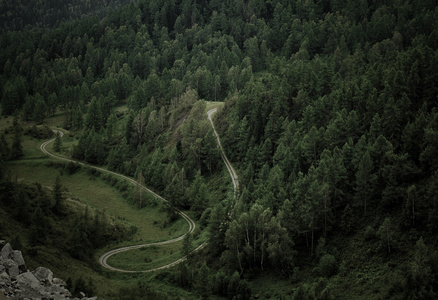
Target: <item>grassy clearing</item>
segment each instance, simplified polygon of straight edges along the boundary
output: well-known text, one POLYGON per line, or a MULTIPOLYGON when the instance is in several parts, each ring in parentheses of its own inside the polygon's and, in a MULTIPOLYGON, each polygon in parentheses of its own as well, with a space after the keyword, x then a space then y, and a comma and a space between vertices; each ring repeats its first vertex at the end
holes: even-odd
POLYGON ((121 105, 114 108, 114 112, 119 113, 124 113, 129 111, 129 109, 127 105, 125 104, 123 105, 121 105))
MULTIPOLYGON (((103 180, 92 175, 89 175, 86 170, 82 170, 72 175, 67 175, 63 171, 61 177, 61 182, 70 194, 70 198, 76 199, 82 203, 89 206, 103 211, 112 218, 117 219, 128 225, 136 226, 138 229, 132 240, 126 244, 134 244, 138 242, 145 242, 160 241, 177 237, 185 233, 188 229, 188 225, 186 221, 181 218, 169 225, 166 223, 167 215, 163 208, 163 204, 159 204, 154 207, 146 207, 139 209, 128 203, 120 191, 113 187, 103 180)), ((24 180, 30 182, 38 182, 45 186, 52 186, 57 176, 61 174, 61 170, 53 167, 49 167, 40 162, 27 162, 20 161, 9 164, 11 173, 18 180, 24 180)))
MULTIPOLYGON (((13 178, 30 182, 38 182, 45 186, 52 186, 57 176, 61 174, 61 180, 64 187, 71 193, 71 197, 86 205, 105 212, 114 219, 117 219, 130 226, 136 226, 138 230, 132 241, 128 241, 122 245, 145 242, 160 241, 177 237, 185 233, 188 229, 188 224, 181 218, 171 224, 166 224, 167 216, 164 206, 159 200, 156 205, 139 209, 128 203, 122 193, 105 181, 90 174, 84 169, 79 172, 72 175, 68 175, 60 169, 46 166, 49 161, 58 161, 48 157, 40 150, 40 146, 44 140, 41 140, 27 136, 23 136, 23 143, 24 157, 20 160, 8 163, 9 172, 13 178)), ((71 136, 68 131, 62 130, 65 134, 62 139, 62 143, 64 150, 60 155, 68 156, 70 149, 77 141, 75 137, 71 136)), ((53 152, 53 142, 46 147, 48 151, 53 152)), ((4 127, 12 122, 12 118, 8 118, 9 123, 2 119, 4 127)), ((62 120, 62 116, 56 121, 47 121, 51 124, 56 124, 62 120)))
MULTIPOLYGON (((114 220, 130 225, 135 225, 138 229, 133 239, 120 244, 119 246, 146 242, 166 240, 181 235, 187 231, 188 227, 187 223, 181 218, 170 225, 166 225, 167 215, 162 206, 148 207, 139 210, 127 203, 119 191, 100 178, 91 175, 84 169, 72 175, 67 175, 64 171, 61 177, 63 185, 68 191, 71 205, 84 209, 85 205, 104 211, 114 220)), ((86 282, 91 281, 95 288, 95 294, 106 299, 113 299, 120 289, 130 286, 134 288, 137 284, 137 275, 131 275, 125 278, 112 278, 115 274, 108 277, 107 272, 102 273, 97 265, 97 255, 94 266, 72 258, 68 255, 58 250, 45 247, 40 247, 38 256, 35 260, 26 254, 26 261, 29 268, 34 269, 39 266, 44 266, 49 268, 53 271, 55 276, 66 280, 70 278, 83 278, 86 282)), ((8 163, 10 172, 17 180, 29 182, 39 182, 44 186, 48 187, 52 186, 61 169, 45 165, 51 160, 45 156, 35 159, 30 159, 30 152, 26 151, 27 155, 22 160, 8 163)), ((11 226, 24 241, 27 235, 25 231, 19 230, 20 226, 9 220, 0 221, 1 226, 11 226)), ((162 262, 166 263, 171 257, 166 256, 165 258, 155 261, 156 266, 162 262)), ((174 244, 175 252, 179 253, 180 244, 174 244)), ((29 141, 30 144, 39 145, 39 141, 29 141)))
POLYGON ((49 118, 45 119, 44 124, 52 128, 58 127, 62 127, 64 125, 65 121, 65 116, 63 112, 59 111, 55 114, 55 115, 49 118))
MULTIPOLYGON (((155 268, 174 262, 184 256, 181 251, 183 243, 183 240, 175 243, 164 245, 157 245, 147 246, 137 249, 119 253, 112 256, 107 261, 109 265, 126 270, 139 271, 147 270, 155 268)), ((192 242, 191 251, 193 250, 207 240, 205 231, 192 242)))
POLYGON ((212 109, 216 108, 220 109, 221 108, 225 105, 225 102, 218 102, 210 101, 206 101, 206 110, 208 111, 212 109))
POLYGON ((181 251, 182 245, 182 241, 165 245, 143 247, 141 248, 124 252, 111 256, 108 260, 108 264, 114 267, 136 271, 148 270, 154 268, 170 263, 182 257, 181 251))
POLYGON ((49 152, 54 153, 58 155, 68 157, 72 154, 73 146, 77 145, 78 141, 78 137, 68 134, 65 133, 61 140, 62 148, 60 153, 56 153, 53 149, 53 147, 54 143, 50 143, 46 148, 49 152))
POLYGON ((13 121, 13 117, 11 116, 6 116, 8 117, 2 116, 0 116, 0 126, 1 132, 4 132, 4 130, 10 128, 8 127, 12 126, 13 121))
MULTIPOLYGON (((8 163, 8 171, 12 178, 29 182, 38 182, 45 186, 52 186, 57 176, 61 175, 62 184, 71 194, 71 198, 78 200, 86 205, 105 212, 114 219, 118 219, 128 225, 136 226, 138 230, 132 240, 122 245, 146 242, 161 241, 180 236, 188 230, 188 223, 181 218, 171 224, 166 224, 167 216, 164 206, 159 200, 155 206, 139 209, 128 203, 121 192, 103 180, 89 174, 85 169, 72 175, 67 175, 59 169, 46 166, 49 161, 57 161, 48 157, 40 150, 40 146, 44 140, 37 139, 29 136, 23 136, 23 145, 24 155, 22 159, 8 163)), ((61 155, 68 156, 70 149, 77 141, 75 137, 71 136, 68 131, 62 130, 65 134, 61 141, 64 149, 61 155)), ((54 127, 63 122, 63 116, 59 115, 47 120, 47 125, 54 127)), ((0 119, 0 128, 4 129, 12 124, 12 117, 0 119)), ((46 147, 49 151, 53 152, 53 142, 46 147)))

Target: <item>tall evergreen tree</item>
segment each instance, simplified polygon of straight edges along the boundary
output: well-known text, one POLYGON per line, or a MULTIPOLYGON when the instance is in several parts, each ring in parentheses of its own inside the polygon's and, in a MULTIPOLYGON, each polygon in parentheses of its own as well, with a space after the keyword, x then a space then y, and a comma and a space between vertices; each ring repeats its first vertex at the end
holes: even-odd
POLYGON ((356 188, 355 186, 356 193, 356 197, 359 201, 363 207, 364 215, 367 211, 367 207, 368 203, 371 198, 374 187, 374 183, 376 182, 376 176, 372 172, 373 168, 373 164, 370 156, 369 151, 366 151, 359 163, 358 170, 356 173, 356 188))
POLYGON ((54 142, 53 149, 55 152, 60 152, 62 149, 62 143, 60 135, 57 131, 56 133, 55 140, 54 142))
POLYGON ((64 196, 62 190, 62 185, 61 180, 59 176, 57 176, 53 187, 52 196, 54 204, 53 209, 53 210, 56 214, 60 214, 63 212, 64 208, 64 196))
POLYGON ((19 122, 18 121, 18 114, 14 117, 13 126, 14 133, 13 137, 11 149, 11 158, 13 159, 17 159, 23 156, 22 136, 23 130, 19 122))

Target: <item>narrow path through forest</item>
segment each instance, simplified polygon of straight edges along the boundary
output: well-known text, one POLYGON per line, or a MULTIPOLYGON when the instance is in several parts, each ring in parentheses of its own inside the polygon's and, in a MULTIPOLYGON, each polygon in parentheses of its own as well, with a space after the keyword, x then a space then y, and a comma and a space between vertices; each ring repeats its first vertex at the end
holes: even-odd
MULTIPOLYGON (((186 256, 183 257, 173 262, 156 268, 140 271, 126 270, 110 266, 107 262, 108 258, 115 254, 139 248, 152 246, 169 244, 183 240, 186 235, 191 233, 195 230, 196 226, 195 222, 190 217, 180 210, 175 208, 178 214, 186 220, 189 225, 189 228, 187 232, 179 237, 165 241, 141 244, 137 245, 122 247, 109 251, 100 256, 99 263, 104 267, 113 271, 128 273, 141 273, 152 272, 172 267, 186 260, 186 256)), ((55 141, 56 137, 42 143, 40 147, 41 151, 47 155, 60 160, 77 163, 83 166, 95 169, 105 173, 111 174, 124 179, 135 185, 139 184, 133 179, 121 174, 71 159, 59 156, 49 152, 46 148, 47 145, 55 141)), ((234 188, 234 195, 237 199, 238 190, 239 186, 237 174, 236 173, 226 156, 224 152, 217 132, 215 129, 212 119, 212 115, 217 112, 217 108, 207 111, 210 122, 215 134, 222 158, 231 176, 234 188)), ((144 186, 139 187, 148 192, 165 203, 169 202, 159 195, 144 186)), ((191 252, 198 251, 204 247, 207 243, 203 243, 191 252)), ((63 136, 63 132, 52 128, 53 133, 63 136)))
POLYGON ((216 130, 212 119, 212 115, 217 112, 217 108, 213 108, 215 109, 212 109, 207 112, 209 121, 210 121, 212 127, 217 140, 218 145, 220 149, 221 156, 227 168, 232 180, 234 188, 234 196, 237 201, 237 199, 239 191, 239 186, 238 177, 236 172, 229 161, 224 151, 218 134, 216 130))

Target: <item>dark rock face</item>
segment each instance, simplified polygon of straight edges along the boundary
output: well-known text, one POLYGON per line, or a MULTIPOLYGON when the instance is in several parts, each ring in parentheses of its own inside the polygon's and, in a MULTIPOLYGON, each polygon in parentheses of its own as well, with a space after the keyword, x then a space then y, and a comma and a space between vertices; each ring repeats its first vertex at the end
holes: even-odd
MULTIPOLYGON (((65 288, 66 284, 62 279, 57 278, 53 278, 53 272, 47 268, 39 267, 35 270, 31 272, 27 270, 25 262, 23 257, 21 251, 12 249, 11 245, 4 240, 0 240, 0 299, 76 299, 80 298, 71 298, 71 293, 65 288)), ((80 300, 94 300, 98 297, 88 298, 84 296, 80 300)))

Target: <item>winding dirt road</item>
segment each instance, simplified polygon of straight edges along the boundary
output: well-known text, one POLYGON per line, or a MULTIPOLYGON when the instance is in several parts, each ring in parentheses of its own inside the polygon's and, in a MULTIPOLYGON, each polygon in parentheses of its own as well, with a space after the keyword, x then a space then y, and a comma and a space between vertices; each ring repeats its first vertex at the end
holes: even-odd
MULTIPOLYGON (((183 257, 174 262, 157 268, 141 271, 134 271, 121 269, 110 266, 107 262, 108 258, 115 254, 135 249, 157 245, 164 245, 173 243, 182 240, 186 235, 191 233, 195 230, 196 226, 195 222, 187 215, 181 211, 175 208, 178 214, 186 220, 189 225, 188 231, 184 234, 176 238, 170 240, 159 242, 149 243, 118 248, 105 253, 99 258, 99 261, 102 266, 111 270, 128 273, 151 272, 171 267, 185 260, 187 257, 183 257)), ((50 152, 46 148, 47 145, 55 141, 56 137, 43 143, 40 147, 42 152, 54 158, 69 162, 74 162, 86 167, 95 169, 105 173, 111 174, 124 179, 135 185, 138 185, 136 181, 124 175, 98 167, 67 158, 56 155, 50 152)), ((152 195, 166 203, 168 203, 168 201, 151 190, 143 186, 139 186, 144 190, 152 194, 152 195)), ((59 130, 53 129, 52 131, 56 134, 63 136, 63 132, 59 130)), ((205 243, 195 249, 194 252, 205 246, 205 243)))
MULTIPOLYGON (((100 256, 99 263, 104 267, 110 270, 127 273, 143 273, 152 272, 172 267, 186 260, 187 257, 185 256, 171 263, 156 268, 139 271, 126 270, 110 266, 107 262, 108 258, 115 254, 139 248, 152 246, 169 244, 183 240, 186 235, 191 233, 195 230, 196 226, 195 222, 190 217, 180 210, 175 208, 178 214, 186 220, 189 225, 188 231, 184 234, 176 238, 170 240, 123 247, 111 250, 100 256)), ((98 167, 67 158, 56 155, 50 152, 46 148, 47 145, 55 141, 56 137, 55 137, 41 144, 40 148, 43 153, 54 158, 68 162, 74 162, 86 167, 95 169, 105 173, 111 174, 124 179, 135 185, 139 185, 136 181, 124 175, 98 167)), ((207 111, 209 119, 214 131, 221 154, 221 156, 231 176, 234 187, 234 196, 237 198, 239 186, 237 174, 224 153, 218 134, 214 126, 212 119, 212 115, 217 112, 217 108, 207 111)), ((150 193, 167 204, 168 201, 151 190, 143 186, 139 187, 150 193)), ((197 251, 205 247, 206 243, 203 243, 191 252, 197 251)), ((59 130, 53 129, 52 131, 56 134, 63 136, 63 132, 59 130)))

